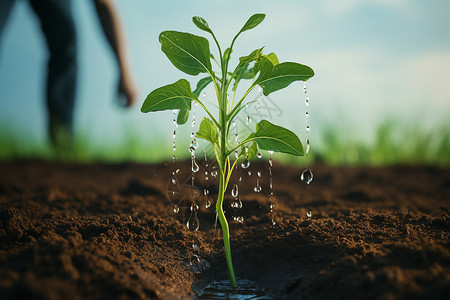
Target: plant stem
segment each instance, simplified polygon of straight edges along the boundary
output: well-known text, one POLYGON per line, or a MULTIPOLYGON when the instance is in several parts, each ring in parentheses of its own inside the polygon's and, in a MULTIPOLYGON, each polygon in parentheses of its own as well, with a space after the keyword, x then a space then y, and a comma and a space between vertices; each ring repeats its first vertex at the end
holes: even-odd
POLYGON ((229 229, 227 221, 223 211, 223 205, 224 195, 226 188, 226 176, 224 170, 220 175, 219 189, 217 202, 216 205, 216 211, 222 228, 223 234, 225 252, 227 267, 229 272, 230 280, 233 286, 236 288, 237 284, 232 263, 231 250, 229 233, 229 229))

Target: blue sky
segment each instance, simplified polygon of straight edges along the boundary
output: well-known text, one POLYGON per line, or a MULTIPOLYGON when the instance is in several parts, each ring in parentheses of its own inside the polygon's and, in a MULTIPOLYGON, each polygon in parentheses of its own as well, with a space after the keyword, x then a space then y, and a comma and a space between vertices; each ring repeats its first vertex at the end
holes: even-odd
MULTIPOLYGON (((308 82, 308 92, 312 102, 309 108, 313 139, 319 142, 321 127, 332 124, 343 124, 353 130, 342 134, 354 134, 369 140, 377 125, 387 118, 395 117, 403 121, 422 124, 430 128, 444 121, 450 111, 450 17, 450 1, 442 0, 426 1, 390 0, 260 1, 176 1, 120 0, 116 1, 127 38, 127 46, 135 79, 139 88, 138 105, 127 112, 113 105, 117 73, 112 54, 103 37, 91 3, 87 0, 74 1, 79 40, 80 68, 76 115, 77 132, 87 133, 94 143, 118 143, 131 134, 152 144, 163 137, 171 147, 171 112, 143 114, 138 111, 146 95, 155 88, 185 78, 196 84, 197 78, 182 73, 172 66, 160 49, 157 37, 161 31, 171 29, 203 35, 191 22, 191 16, 199 15, 207 20, 224 48, 251 14, 259 12, 267 14, 263 24, 239 37, 235 47, 235 59, 263 46, 267 52, 275 52, 281 61, 295 61, 311 66, 317 75, 308 82)), ((17 1, 0 42, 0 124, 7 125, 1 129, 28 135, 39 143, 45 143, 44 77, 46 60, 46 47, 36 19, 25 1, 17 1)), ((302 84, 295 83, 286 89, 269 96, 281 108, 282 116, 272 122, 291 128, 304 137, 304 110, 302 84)), ((190 128, 184 128, 188 139, 190 128)), ((208 97, 213 96, 208 90, 208 97)))

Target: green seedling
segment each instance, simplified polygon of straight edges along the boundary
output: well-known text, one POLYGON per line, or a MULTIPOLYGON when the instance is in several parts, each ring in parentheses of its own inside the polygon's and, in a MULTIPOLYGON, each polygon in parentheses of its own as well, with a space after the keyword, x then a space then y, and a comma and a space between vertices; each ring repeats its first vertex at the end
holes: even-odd
POLYGON ((198 81, 196 89, 192 92, 190 84, 187 80, 181 79, 171 84, 153 90, 147 97, 142 105, 141 112, 148 112, 170 110, 178 110, 177 123, 184 124, 188 120, 192 101, 196 102, 204 109, 208 116, 203 119, 195 136, 211 143, 217 160, 220 172, 218 196, 216 204, 216 212, 222 228, 226 261, 232 286, 237 286, 236 280, 232 263, 229 229, 223 209, 224 194, 227 189, 233 169, 238 161, 242 162, 242 167, 248 166, 248 161, 257 154, 259 150, 263 150, 286 153, 297 156, 303 156, 304 152, 299 138, 290 130, 273 124, 266 120, 262 120, 256 124, 255 131, 237 145, 230 146, 227 139, 230 132, 230 126, 235 118, 246 105, 243 101, 255 87, 259 86, 265 96, 286 87, 295 81, 306 81, 315 74, 310 67, 294 62, 287 62, 279 63, 277 56, 272 53, 263 55, 263 48, 256 49, 248 55, 239 58, 239 62, 232 72, 228 68, 236 39, 243 33, 259 25, 265 19, 265 14, 253 14, 233 39, 230 46, 223 52, 213 32, 206 21, 200 17, 193 17, 193 22, 199 29, 210 33, 218 49, 218 62, 210 52, 208 39, 188 33, 173 31, 165 31, 160 34, 159 39, 162 50, 175 67, 188 74, 194 76, 204 73, 208 75, 198 81), (218 115, 214 116, 208 108, 199 100, 199 95, 209 84, 213 84, 217 100, 218 115), (240 98, 236 97, 237 87, 242 80, 251 80, 250 85, 240 98), (213 69, 212 61, 218 65, 213 69))

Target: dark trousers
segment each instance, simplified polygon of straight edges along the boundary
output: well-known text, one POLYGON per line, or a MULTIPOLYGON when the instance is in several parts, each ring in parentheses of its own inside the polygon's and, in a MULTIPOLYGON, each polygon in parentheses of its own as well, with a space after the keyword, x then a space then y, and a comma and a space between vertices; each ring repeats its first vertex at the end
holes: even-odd
MULTIPOLYGON (((28 0, 34 12, 38 18, 48 47, 49 53, 47 72, 46 93, 47 107, 49 115, 48 120, 50 137, 53 143, 57 143, 57 132, 63 129, 71 136, 73 132, 73 113, 75 97, 77 76, 77 63, 76 34, 71 5, 71 0, 28 0)), ((15 0, 0 0, 0 36, 1 34, 15 0)))

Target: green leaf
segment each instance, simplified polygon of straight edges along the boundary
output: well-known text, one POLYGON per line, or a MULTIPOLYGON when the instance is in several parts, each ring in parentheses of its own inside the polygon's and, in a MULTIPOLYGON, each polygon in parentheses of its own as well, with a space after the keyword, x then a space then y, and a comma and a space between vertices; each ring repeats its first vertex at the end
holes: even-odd
POLYGON ((300 64, 292 62, 286 62, 278 64, 274 66, 268 58, 264 57, 261 62, 258 66, 260 74, 255 83, 259 85, 263 88, 264 95, 268 95, 273 92, 285 88, 290 84, 295 81, 305 81, 314 76, 314 71, 310 67, 300 64))
POLYGON ((193 23, 200 29, 202 30, 210 33, 213 34, 212 30, 210 28, 208 23, 202 18, 198 16, 194 16, 192 19, 193 23))
POLYGON ((141 110, 143 112, 159 111, 173 109, 186 109, 190 110, 191 106, 191 100, 197 99, 195 95, 192 93, 190 85, 188 81, 184 79, 181 79, 176 82, 156 89, 149 94, 142 105, 141 110))
POLYGON ((212 69, 210 57, 209 43, 207 39, 205 38, 187 33, 172 31, 165 31, 160 34, 159 40, 161 44, 161 49, 166 55, 175 67, 184 72, 190 75, 197 75, 200 73, 208 73, 212 74, 212 69))
POLYGON ((231 48, 227 48, 224 53, 223 55, 223 59, 224 63, 228 62, 228 61, 230 58, 232 51, 232 49, 231 48))
POLYGON ((196 98, 200 97, 200 95, 201 91, 205 88, 212 82, 212 79, 209 75, 208 77, 202 78, 197 84, 196 89, 192 92, 198 97, 196 98))
POLYGON ((177 123, 180 125, 182 125, 186 123, 189 117, 189 109, 185 108, 181 109, 180 110, 177 117, 177 123))
POLYGON ((248 152, 247 152, 244 150, 248 147, 244 146, 242 146, 240 156, 245 156, 243 157, 247 158, 247 153, 248 155, 248 160, 250 160, 256 156, 258 152, 258 147, 256 142, 253 142, 251 146, 248 148, 248 152))
POLYGON ((279 61, 276 55, 274 54, 276 53, 271 53, 267 55, 264 56, 269 59, 274 66, 275 66, 280 63, 279 62, 279 61))
POLYGON ((256 132, 251 134, 244 142, 254 141, 259 145, 259 149, 266 150, 273 150, 271 151, 286 153, 298 156, 303 156, 304 153, 302 145, 298 137, 291 131, 287 129, 280 126, 275 125, 266 120, 263 120, 256 124, 256 132))
POLYGON ((238 34, 238 35, 243 32, 251 29, 255 27, 261 23, 264 19, 266 15, 264 14, 255 14, 251 16, 242 28, 238 34))
POLYGON ((216 127, 212 120, 208 119, 210 118, 203 117, 201 124, 200 122, 199 130, 196 134, 196 137, 199 138, 209 141, 213 144, 217 143, 218 144, 219 143, 218 138, 219 135, 216 127))

